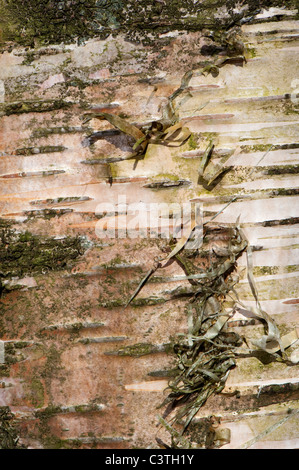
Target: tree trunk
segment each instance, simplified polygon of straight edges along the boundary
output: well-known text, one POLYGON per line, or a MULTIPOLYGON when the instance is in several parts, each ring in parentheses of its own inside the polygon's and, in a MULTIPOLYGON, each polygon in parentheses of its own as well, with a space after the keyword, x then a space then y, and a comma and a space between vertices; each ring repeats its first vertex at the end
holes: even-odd
MULTIPOLYGON (((277 356, 254 354, 238 356, 220 393, 212 393, 194 417, 180 446, 238 448, 298 448, 298 345, 296 332, 299 299, 298 282, 298 200, 299 23, 296 2, 273 2, 113 1, 99 7, 95 1, 59 2, 58 7, 39 1, 0 2, 0 31, 0 184, 0 257, 0 406, 8 406, 13 414, 12 439, 0 439, 0 447, 23 445, 30 448, 81 448, 118 449, 157 448, 170 443, 169 434, 158 420, 166 408, 156 409, 166 397, 168 381, 178 362, 173 347, 180 335, 188 339, 192 319, 185 308, 198 286, 183 258, 173 256, 165 267, 154 266, 158 259, 165 259, 175 245, 170 237, 149 233, 150 215, 157 205, 167 211, 187 204, 200 206, 203 224, 211 219, 220 232, 239 224, 252 249, 253 271, 261 307, 274 319, 281 336, 291 335, 284 356, 278 346, 277 356), (178 128, 167 134, 147 131, 154 120, 165 129, 176 123, 178 128), (146 136, 134 150, 133 127, 146 136), (219 430, 229 428, 230 437, 221 441, 219 430), (139 235, 125 229, 134 229, 139 216, 139 235), (119 127, 109 115, 121 117, 119 127)), ((223 330, 238 334, 247 349, 264 334, 264 324, 250 311, 257 304, 246 275, 246 251, 238 257, 233 274, 240 276, 235 288, 240 301, 223 330)), ((219 245, 215 242, 207 258, 202 250, 201 266, 206 270, 219 245)), ((223 297, 223 307, 230 310, 232 299, 223 297)), ((174 220, 168 217, 162 225, 166 231, 174 220)))

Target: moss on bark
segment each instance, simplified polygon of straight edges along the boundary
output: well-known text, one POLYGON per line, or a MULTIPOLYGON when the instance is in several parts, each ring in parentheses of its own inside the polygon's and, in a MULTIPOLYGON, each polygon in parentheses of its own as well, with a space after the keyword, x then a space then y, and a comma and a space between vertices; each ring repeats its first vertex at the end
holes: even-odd
POLYGON ((194 2, 193 0, 169 0, 164 2, 148 0, 61 0, 57 2, 50 0, 0 0, 0 42, 7 41, 33 47, 39 44, 43 45, 62 42, 69 43, 77 40, 79 43, 93 36, 105 38, 110 34, 116 34, 121 31, 127 35, 128 39, 138 41, 148 40, 160 33, 165 33, 175 30, 186 30, 197 31, 205 28, 218 29, 226 29, 232 25, 248 20, 253 15, 264 8, 275 7, 298 8, 298 0, 291 0, 284 2, 277 0, 248 0, 241 8, 238 0, 207 0, 194 2))
POLYGON ((42 238, 27 231, 20 233, 10 228, 5 227, 0 229, 0 280, 15 277, 23 277, 26 275, 36 273, 45 273, 52 270, 56 270, 65 269, 71 261, 83 254, 84 250, 79 237, 68 237, 61 240, 46 237, 42 238))

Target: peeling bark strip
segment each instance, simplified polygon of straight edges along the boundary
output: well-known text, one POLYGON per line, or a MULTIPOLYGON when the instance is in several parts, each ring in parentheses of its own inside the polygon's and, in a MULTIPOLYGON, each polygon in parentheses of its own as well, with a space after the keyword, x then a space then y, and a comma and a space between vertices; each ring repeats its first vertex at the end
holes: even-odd
MULTIPOLYGON (((247 257, 247 274, 250 287, 257 306, 255 316, 266 323, 266 333, 258 340, 250 340, 258 349, 244 349, 248 357, 262 353, 269 357, 271 361, 290 362, 284 351, 298 338, 296 331, 289 341, 281 337, 275 321, 261 308, 253 275, 253 269, 251 257, 252 250, 241 229, 237 227, 228 229, 223 227, 215 228, 206 225, 203 237, 204 248, 194 251, 192 259, 193 276, 190 270, 190 261, 180 241, 167 257, 159 262, 145 277, 125 307, 127 307, 144 286, 152 273, 166 266, 172 255, 183 268, 190 281, 197 286, 190 301, 186 304, 185 311, 188 317, 188 334, 179 334, 172 347, 177 359, 176 370, 172 371, 168 387, 170 393, 160 407, 166 407, 163 417, 159 417, 160 424, 170 433, 171 442, 166 444, 157 436, 157 442, 165 448, 197 448, 197 444, 188 439, 188 431, 193 419, 209 398, 223 390, 231 369, 237 366, 236 359, 243 354, 242 344, 244 340, 238 333, 227 331, 226 327, 228 322, 234 315, 238 303, 242 305, 234 289, 239 279, 234 273, 237 259, 245 249, 247 257), (202 259, 202 251, 212 242, 215 232, 217 238, 227 239, 228 243, 227 247, 210 246, 210 266, 204 268, 195 263, 196 258, 202 259), (228 312, 223 304, 228 296, 236 299, 232 309, 228 312), (165 419, 171 414, 171 423, 165 419), (281 351, 282 356, 278 355, 277 351, 281 351)), ((171 345, 136 344, 110 353, 125 356, 139 356, 161 352, 166 345, 169 350, 171 345)), ((205 447, 219 447, 230 442, 230 437, 221 441, 214 432, 212 441, 206 437, 205 447)))

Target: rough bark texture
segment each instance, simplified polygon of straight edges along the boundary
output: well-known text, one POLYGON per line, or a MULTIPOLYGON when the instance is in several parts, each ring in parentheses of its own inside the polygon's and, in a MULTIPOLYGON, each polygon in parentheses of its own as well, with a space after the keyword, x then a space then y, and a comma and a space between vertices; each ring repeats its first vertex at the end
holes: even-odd
MULTIPOLYGON (((109 214, 103 215, 100 203, 118 204, 119 196, 126 195, 126 202, 163 203, 202 200, 206 219, 217 213, 235 194, 241 196, 215 220, 232 225, 238 217, 253 248, 254 271, 263 308, 275 319, 283 335, 295 329, 298 322, 298 246, 299 228, 298 197, 299 23, 297 2, 145 1, 133 2, 61 1, 55 9, 52 1, 1 1, 0 44, 0 214, 0 282, 0 338, 5 357, 0 366, 0 407, 8 406, 14 415, 12 441, 33 448, 156 448, 157 408, 163 400, 167 383, 166 371, 174 366, 171 344, 177 334, 189 331, 184 297, 190 286, 189 282, 176 279, 186 273, 176 262, 155 275, 125 311, 123 307, 166 244, 164 239, 99 239, 94 231, 100 219, 109 221, 109 214), (194 75, 184 96, 190 99, 175 103, 180 118, 193 134, 181 147, 150 145, 144 159, 107 162, 110 157, 130 155, 133 141, 106 122, 94 119, 84 124, 81 117, 88 112, 110 112, 140 125, 161 117, 161 109, 189 69, 195 71, 224 55, 231 58, 216 74, 194 75), (198 183, 198 168, 204 151, 211 139, 215 144, 213 163, 226 159, 228 170, 213 188, 198 183), (228 38, 232 27, 238 27, 238 40, 232 43, 228 38), (244 43, 246 62, 234 61, 232 57, 243 52, 244 43)), ((235 449, 269 428, 298 406, 298 366, 249 358, 238 359, 222 393, 210 398, 195 419, 194 437, 200 445, 209 415, 221 418, 221 426, 231 429, 231 442, 223 447, 235 449)), ((295 416, 254 443, 251 448, 298 448, 298 420, 295 416)), ((236 313, 228 328, 251 340, 261 335, 262 324, 245 320, 241 313, 236 313)), ((241 280, 236 287, 240 299, 250 306, 255 304, 243 270, 246 263, 244 256, 237 262, 241 280)), ((295 364, 297 343, 289 350, 295 364)))

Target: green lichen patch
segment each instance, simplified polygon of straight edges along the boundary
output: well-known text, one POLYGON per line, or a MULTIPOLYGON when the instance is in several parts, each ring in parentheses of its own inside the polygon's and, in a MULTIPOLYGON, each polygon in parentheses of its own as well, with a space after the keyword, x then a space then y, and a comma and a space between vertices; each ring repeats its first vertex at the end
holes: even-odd
POLYGON ((48 220, 54 217, 59 217, 67 213, 73 212, 73 209, 69 208, 61 209, 45 209, 28 211, 24 211, 24 214, 28 217, 28 221, 34 218, 41 218, 47 220, 48 220))
POLYGON ((46 409, 35 411, 35 416, 39 421, 38 430, 38 434, 43 444, 44 448, 64 448, 63 442, 57 437, 52 434, 49 424, 49 420, 54 416, 61 411, 61 407, 50 404, 46 409))
MULTIPOLYGON (((173 0, 152 2, 151 0, 130 0, 126 1, 120 0, 61 0, 57 2, 45 0, 0 0, 0 25, 2 32, 0 43, 16 43, 31 47, 62 42, 66 44, 76 41, 80 44, 89 38, 97 36, 104 39, 111 34, 115 35, 120 32, 124 33, 130 41, 141 42, 145 44, 152 43, 162 34, 171 31, 197 31, 208 28, 216 32, 215 37, 230 50, 236 48, 236 44, 224 41, 224 32, 232 25, 239 25, 252 19, 263 7, 276 6, 282 6, 280 0, 247 0, 246 7, 240 8, 240 3, 236 0, 195 2, 191 0, 173 0), (223 15, 218 15, 221 10, 223 15)), ((296 0, 283 3, 288 8, 298 8, 296 0)), ((211 54, 219 49, 213 45, 204 52, 211 54)), ((170 40, 167 36, 159 41, 165 43, 170 40)), ((32 57, 28 54, 27 63, 31 63, 32 57)))
POLYGON ((4 228, 0 230, 0 278, 24 277, 26 275, 34 273, 45 273, 52 270, 56 270, 65 269, 70 262, 82 255, 84 251, 80 237, 69 237, 59 240, 53 238, 41 237, 34 235, 28 231, 21 233, 9 228, 4 228))
POLYGON ((3 364, 5 365, 0 365, 0 377, 9 377, 10 375, 10 366, 7 364, 3 364))
POLYGON ((60 134, 58 135, 64 134, 84 132, 84 133, 88 132, 92 132, 91 128, 85 127, 66 126, 62 127, 44 127, 38 128, 33 130, 32 133, 31 137, 34 138, 48 137, 49 135, 60 134))
POLYGON ((118 349, 120 350, 107 352, 104 354, 109 355, 128 356, 133 357, 139 357, 160 352, 169 352, 171 345, 169 344, 161 345, 157 345, 149 343, 137 343, 123 348, 118 349))
POLYGON ((53 401, 51 385, 54 378, 62 383, 66 379, 65 375, 66 373, 62 364, 61 357, 61 350, 58 349, 54 343, 49 346, 44 346, 44 352, 46 359, 46 361, 42 368, 36 371, 35 377, 35 399, 42 407, 42 401, 43 401, 41 385, 42 385, 45 391, 43 395, 48 396, 50 401, 53 401))
POLYGON ((278 144, 266 144, 246 145, 242 145, 241 147, 242 153, 259 152, 266 152, 270 150, 272 151, 276 150, 295 149, 299 148, 299 143, 295 142, 294 143, 278 144))
POLYGON ((14 224, 14 221, 13 220, 5 219, 0 217, 0 230, 3 229, 10 227, 14 224))
POLYGON ((44 408, 35 412, 35 416, 39 421, 38 429, 39 433, 39 437, 42 443, 44 448, 49 449, 73 449, 79 447, 81 447, 82 443, 79 439, 77 441, 76 439, 64 440, 53 434, 49 422, 51 418, 59 414, 73 413, 77 414, 86 413, 97 413, 102 410, 101 406, 95 403, 88 404, 83 404, 71 406, 68 407, 51 404, 44 408))
POLYGON ((32 405, 36 408, 41 408, 44 404, 44 398, 45 400, 44 393, 44 388, 42 383, 38 378, 34 378, 31 382, 30 395, 32 405))
POLYGON ((24 45, 32 45, 38 42, 41 44, 58 43, 62 41, 70 42, 77 37, 89 37, 93 35, 93 29, 95 26, 92 20, 94 18, 93 9, 96 3, 96 0, 84 0, 60 1, 58 2, 39 0, 33 3, 29 0, 19 0, 15 1, 7 0, 1 2, 1 11, 2 15, 6 21, 6 25, 3 25, 3 31, 4 39, 17 42, 24 45))
POLYGON ((45 153, 62 152, 67 149, 63 146, 55 146, 47 145, 49 146, 33 147, 29 147, 17 149, 15 152, 16 155, 29 156, 42 153, 43 154, 45 153))
POLYGON ((199 134, 191 133, 191 135, 188 142, 189 150, 194 150, 198 148, 199 144, 199 134))
POLYGON ((13 102, 0 104, 0 115, 3 114, 9 116, 9 115, 29 113, 35 112, 40 113, 52 111, 69 108, 71 104, 63 100, 57 99, 59 100, 46 100, 42 101, 38 100, 33 100, 13 102))
POLYGON ((52 417, 59 413, 61 413, 61 406, 51 404, 44 408, 45 409, 35 411, 35 417, 41 420, 42 421, 46 421, 50 419, 52 417))
POLYGON ((5 363, 9 365, 25 360, 25 356, 20 350, 30 345, 30 343, 22 341, 14 341, 10 342, 5 342, 5 363))

